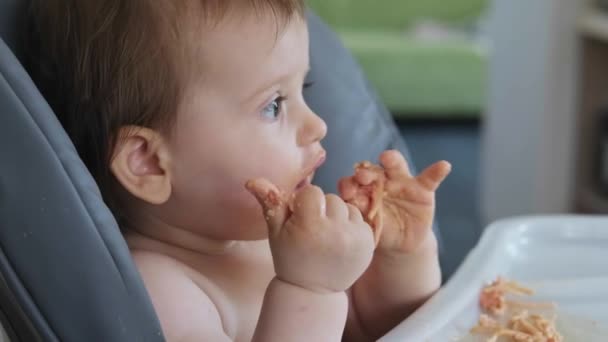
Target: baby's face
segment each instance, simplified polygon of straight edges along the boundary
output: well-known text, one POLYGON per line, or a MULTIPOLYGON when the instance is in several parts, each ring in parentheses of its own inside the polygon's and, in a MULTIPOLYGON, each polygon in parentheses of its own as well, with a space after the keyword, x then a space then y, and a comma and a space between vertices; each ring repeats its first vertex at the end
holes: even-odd
POLYGON ((171 157, 172 193, 165 212, 167 219, 180 227, 201 232, 217 239, 261 239, 267 234, 261 210, 253 197, 245 190, 244 185, 249 178, 265 177, 288 193, 309 182, 315 169, 324 161, 325 153, 319 141, 326 135, 326 125, 306 104, 302 95, 302 87, 309 68, 308 35, 305 19, 295 17, 277 34, 277 25, 270 15, 226 20, 213 29, 201 34, 200 64, 205 75, 187 90, 187 95, 178 115, 175 132, 169 143, 171 157))

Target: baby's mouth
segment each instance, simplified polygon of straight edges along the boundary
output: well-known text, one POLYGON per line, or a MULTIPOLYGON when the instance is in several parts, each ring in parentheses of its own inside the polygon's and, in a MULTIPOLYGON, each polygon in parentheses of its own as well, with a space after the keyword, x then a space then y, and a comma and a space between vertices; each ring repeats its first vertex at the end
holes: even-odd
POLYGON ((325 162, 326 158, 325 151, 322 151, 316 160, 316 163, 311 167, 313 168, 308 169, 309 172, 307 176, 297 184, 294 190, 296 192, 306 186, 310 185, 314 176, 316 170, 325 162))
POLYGON ((308 185, 310 185, 314 176, 314 172, 313 172, 297 184, 295 188, 295 191, 297 191, 308 185))

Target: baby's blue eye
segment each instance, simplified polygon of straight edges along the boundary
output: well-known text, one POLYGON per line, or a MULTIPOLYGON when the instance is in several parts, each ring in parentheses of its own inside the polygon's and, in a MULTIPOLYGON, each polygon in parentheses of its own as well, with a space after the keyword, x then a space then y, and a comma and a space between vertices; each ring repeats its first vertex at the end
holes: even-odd
POLYGON ((286 98, 281 96, 279 97, 278 97, 267 105, 267 106, 262 109, 262 114, 265 118, 273 120, 279 119, 278 118, 282 110, 282 106, 283 102, 286 98))

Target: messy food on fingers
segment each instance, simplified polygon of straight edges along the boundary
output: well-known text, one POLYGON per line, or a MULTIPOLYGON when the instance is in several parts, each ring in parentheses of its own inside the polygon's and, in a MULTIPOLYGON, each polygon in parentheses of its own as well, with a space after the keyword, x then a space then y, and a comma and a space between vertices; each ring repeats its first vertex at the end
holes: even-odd
POLYGON ((372 229, 374 234, 374 240, 377 246, 383 229, 382 215, 382 205, 385 192, 384 186, 385 181, 384 170, 381 166, 376 165, 368 161, 363 161, 354 165, 355 172, 362 170, 367 170, 375 173, 380 176, 370 184, 362 187, 367 190, 370 200, 368 212, 363 216, 372 229))

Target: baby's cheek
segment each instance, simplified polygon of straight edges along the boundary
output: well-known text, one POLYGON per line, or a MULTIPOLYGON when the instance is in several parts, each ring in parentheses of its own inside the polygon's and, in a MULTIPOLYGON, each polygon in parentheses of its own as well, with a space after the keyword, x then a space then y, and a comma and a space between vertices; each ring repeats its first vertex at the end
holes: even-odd
POLYGON ((228 227, 229 229, 241 232, 233 238, 240 239, 253 239, 262 238, 267 229, 262 209, 253 195, 243 188, 233 186, 224 188, 214 196, 215 206, 215 210, 208 214, 212 216, 216 222, 213 224, 228 227))
POLYGON ((244 186, 246 180, 242 182, 240 181, 233 183, 231 187, 226 188, 218 194, 220 198, 218 198, 222 205, 230 209, 233 215, 247 216, 248 219, 252 219, 252 216, 258 216, 261 220, 263 217, 261 207, 256 199, 244 186))
POLYGON ((304 175, 292 164, 282 163, 269 161, 268 164, 259 168, 250 176, 244 179, 245 181, 258 178, 262 178, 266 179, 276 186, 279 190, 287 192, 291 191, 304 175))

